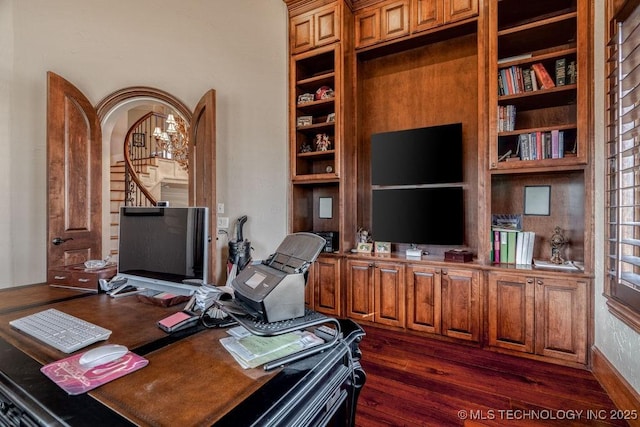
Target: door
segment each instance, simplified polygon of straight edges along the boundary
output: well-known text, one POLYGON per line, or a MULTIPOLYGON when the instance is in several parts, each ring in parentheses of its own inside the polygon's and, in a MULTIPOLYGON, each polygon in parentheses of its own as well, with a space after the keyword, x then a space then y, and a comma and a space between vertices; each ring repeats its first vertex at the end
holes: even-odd
POLYGON ((101 259, 101 243, 102 207, 101 191, 102 185, 102 151, 101 128, 95 109, 85 96, 69 82, 52 72, 48 72, 47 127, 47 176, 48 212, 47 235, 48 239, 47 258, 47 273, 53 268, 60 266, 81 263, 89 259, 101 259))
POLYGON ((207 283, 215 283, 214 277, 216 270, 216 252, 215 235, 217 231, 216 198, 216 95, 215 90, 211 89, 203 95, 195 108, 192 116, 190 130, 189 165, 189 206, 204 206, 209 208, 209 263, 207 283))

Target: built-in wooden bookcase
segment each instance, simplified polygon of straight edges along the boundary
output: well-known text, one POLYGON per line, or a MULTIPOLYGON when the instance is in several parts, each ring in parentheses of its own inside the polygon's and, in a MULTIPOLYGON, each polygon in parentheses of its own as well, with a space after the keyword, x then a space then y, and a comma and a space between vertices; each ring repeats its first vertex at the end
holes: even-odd
MULTIPOLYGON (((591 143, 589 100, 590 71, 588 58, 589 40, 589 2, 585 0, 544 0, 523 3, 516 0, 489 1, 489 132, 488 162, 491 190, 489 194, 491 210, 487 214, 487 229, 489 229, 492 214, 522 214, 524 210, 524 187, 542 185, 550 187, 550 215, 524 216, 523 221, 524 230, 536 232, 535 258, 550 258, 550 238, 556 226, 561 227, 569 241, 566 258, 585 263, 586 272, 591 270, 590 236, 592 224, 589 213, 592 205, 589 162, 591 143), (535 67, 543 66, 553 83, 544 85, 540 78, 539 68, 529 72, 535 67), (515 121, 512 115, 515 108, 515 121)), ((485 261, 489 261, 491 233, 487 232, 485 261)))

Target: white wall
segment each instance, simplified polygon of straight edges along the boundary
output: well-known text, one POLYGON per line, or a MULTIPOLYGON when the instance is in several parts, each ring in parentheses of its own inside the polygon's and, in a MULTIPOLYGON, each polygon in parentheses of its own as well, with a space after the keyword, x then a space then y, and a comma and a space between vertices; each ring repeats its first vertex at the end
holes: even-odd
MULTIPOLYGON (((243 214, 250 216, 243 233, 255 249, 254 257, 263 258, 276 248, 286 233, 287 165, 287 15, 283 0, 185 0, 178 2, 162 0, 113 0, 106 2, 78 0, 0 0, 0 153, 0 230, 0 288, 45 281, 46 274, 46 72, 50 70, 62 76, 81 90, 95 105, 105 96, 121 88, 132 86, 150 86, 167 91, 192 108, 209 88, 215 89, 217 97, 217 157, 218 201, 223 202, 232 223, 243 214)), ((227 243, 224 238, 218 244, 224 248, 227 243)))
POLYGON ((605 143, 605 77, 605 33, 606 29, 605 16, 605 0, 595 0, 594 68, 595 86, 595 163, 594 167, 595 173, 595 258, 596 266, 595 289, 595 345, 625 378, 636 391, 640 393, 640 364, 638 360, 640 353, 640 335, 627 326, 617 318, 609 313, 604 295, 605 271, 604 237, 605 229, 604 225, 605 175, 606 168, 604 163, 605 143))

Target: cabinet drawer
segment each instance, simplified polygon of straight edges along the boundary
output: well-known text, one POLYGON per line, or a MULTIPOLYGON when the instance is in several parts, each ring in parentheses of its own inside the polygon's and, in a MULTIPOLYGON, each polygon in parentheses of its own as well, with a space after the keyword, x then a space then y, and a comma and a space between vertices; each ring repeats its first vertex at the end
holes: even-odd
POLYGON ((101 269, 93 270, 85 269, 83 265, 79 265, 63 266, 57 269, 53 269, 49 271, 47 281, 49 285, 70 288, 87 291, 96 292, 100 291, 99 283, 99 279, 111 279, 116 273, 117 269, 115 264, 101 269))

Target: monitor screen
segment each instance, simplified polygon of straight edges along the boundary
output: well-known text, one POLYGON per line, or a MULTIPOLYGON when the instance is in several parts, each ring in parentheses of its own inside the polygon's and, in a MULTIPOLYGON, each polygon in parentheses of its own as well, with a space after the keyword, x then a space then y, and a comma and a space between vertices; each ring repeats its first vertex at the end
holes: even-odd
POLYGON ((389 189, 372 191, 372 233, 375 241, 386 241, 394 243, 448 245, 464 245, 464 224, 463 191, 462 187, 436 187, 428 188, 389 189))
POLYGON ((126 277, 131 285, 181 295, 191 295, 201 284, 206 282, 208 266, 208 247, 209 237, 207 207, 122 207, 120 213, 120 221, 118 265, 118 275, 126 277))
POLYGON ((371 136, 371 184, 381 186, 441 184, 446 183, 458 183, 463 181, 462 143, 462 123, 455 123, 421 128, 378 133, 371 136))

